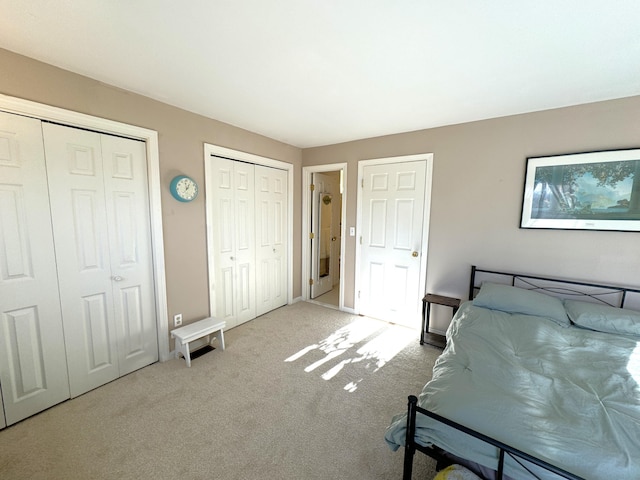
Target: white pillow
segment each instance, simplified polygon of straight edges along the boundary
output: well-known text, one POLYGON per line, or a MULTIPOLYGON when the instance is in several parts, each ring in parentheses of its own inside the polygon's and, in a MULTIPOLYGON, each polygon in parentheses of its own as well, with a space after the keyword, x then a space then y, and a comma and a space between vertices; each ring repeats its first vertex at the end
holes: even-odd
POLYGON ((593 330, 610 333, 624 334, 628 334, 640 336, 640 312, 605 305, 566 299, 564 305, 571 321, 577 325, 593 330))
POLYGON ((479 292, 473 301, 473 305, 509 313, 516 313, 547 318, 561 326, 565 327, 569 327, 570 323, 561 300, 559 298, 534 291, 507 285, 484 282, 479 292))

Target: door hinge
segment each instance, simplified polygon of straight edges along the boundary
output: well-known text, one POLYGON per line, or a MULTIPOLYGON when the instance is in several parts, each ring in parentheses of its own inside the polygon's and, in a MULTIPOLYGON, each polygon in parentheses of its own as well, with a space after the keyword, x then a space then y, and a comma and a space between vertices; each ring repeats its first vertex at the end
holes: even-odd
POLYGON ((364 179, 362 179, 361 182, 361 187, 364 188, 364 179))
POLYGON ((309 236, 310 239, 314 239, 315 237, 315 235, 312 231, 309 235, 309 236))
POLYGON ((312 193, 315 189, 315 185, 314 184, 310 184, 310 191, 312 191, 312 193))
POLYGON ((314 281, 311 277, 309 280, 309 284, 310 286, 314 285, 314 281))

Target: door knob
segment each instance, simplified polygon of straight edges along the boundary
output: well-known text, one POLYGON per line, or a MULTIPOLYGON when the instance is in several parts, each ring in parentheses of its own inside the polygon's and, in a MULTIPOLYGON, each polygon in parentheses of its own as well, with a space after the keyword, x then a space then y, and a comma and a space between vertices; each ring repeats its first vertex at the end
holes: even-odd
POLYGON ((124 278, 118 275, 116 275, 112 277, 112 280, 118 282, 122 281, 123 279, 124 278))
POLYGON ((418 257, 418 255, 419 255, 417 251, 413 251, 415 252, 412 252, 412 256, 414 257, 418 257))

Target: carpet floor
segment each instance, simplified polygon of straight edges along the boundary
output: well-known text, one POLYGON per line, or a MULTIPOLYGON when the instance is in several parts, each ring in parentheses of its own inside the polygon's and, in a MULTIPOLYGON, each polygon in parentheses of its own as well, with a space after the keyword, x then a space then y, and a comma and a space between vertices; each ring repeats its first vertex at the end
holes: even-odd
MULTIPOLYGON (((63 403, 0 431, 0 476, 3 480, 24 479, 330 479, 401 479, 403 451, 391 452, 382 438, 392 416, 405 410, 408 394, 418 394, 430 376, 440 349, 419 345, 419 331, 303 302, 280 308, 225 333, 226 350, 216 349, 194 360, 190 369, 182 358, 153 364, 76 398, 63 403)), ((420 454, 414 461, 414 479, 433 479, 434 462, 420 454)))

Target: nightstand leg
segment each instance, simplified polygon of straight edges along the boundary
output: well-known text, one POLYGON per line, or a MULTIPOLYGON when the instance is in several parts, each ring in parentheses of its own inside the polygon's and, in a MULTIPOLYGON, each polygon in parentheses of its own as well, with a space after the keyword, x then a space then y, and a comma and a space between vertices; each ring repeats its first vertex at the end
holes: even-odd
POLYGON ((425 337, 425 333, 428 329, 428 310, 427 306, 428 304, 425 298, 424 300, 423 298, 422 315, 421 333, 420 340, 420 345, 424 344, 425 337))

